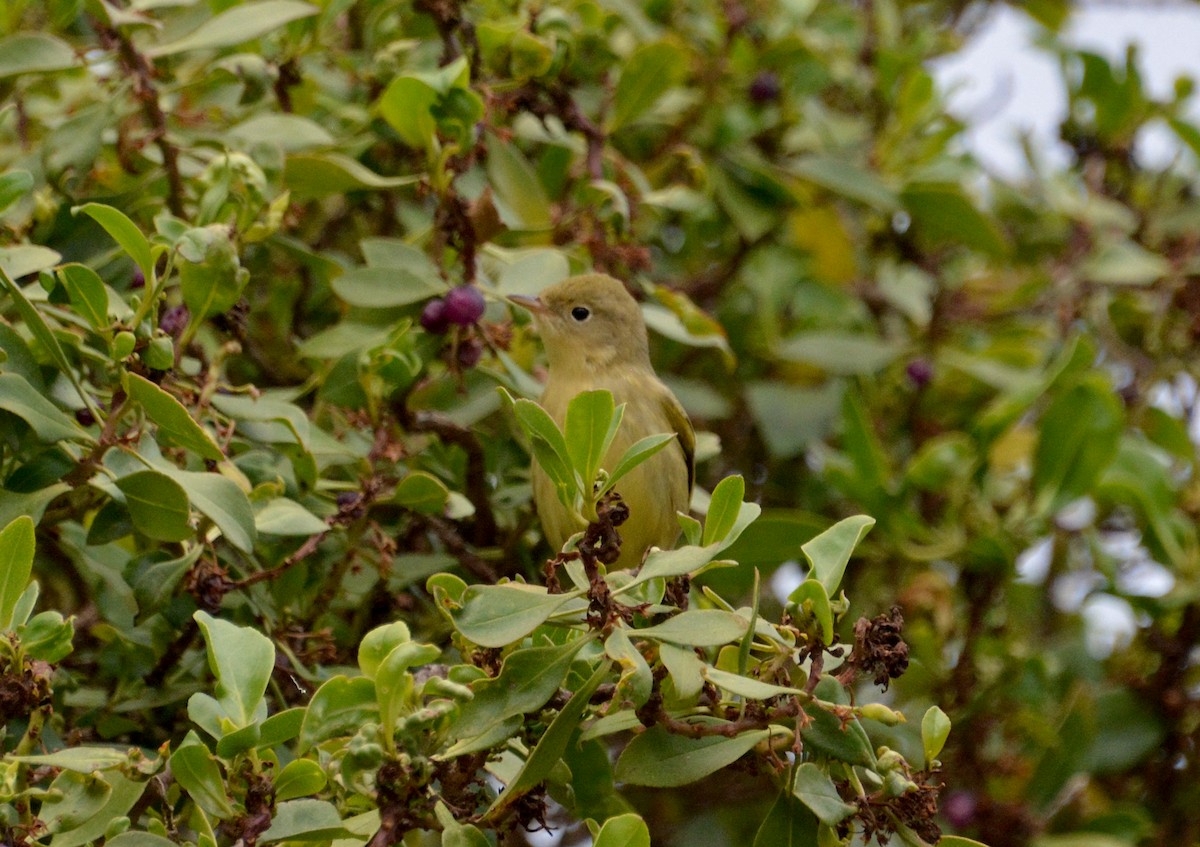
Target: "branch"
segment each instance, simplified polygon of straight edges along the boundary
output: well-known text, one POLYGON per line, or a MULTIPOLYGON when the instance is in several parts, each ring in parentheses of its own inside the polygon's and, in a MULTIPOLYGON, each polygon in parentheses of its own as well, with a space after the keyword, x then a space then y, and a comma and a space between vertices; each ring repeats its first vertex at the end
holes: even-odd
POLYGON ((497 526, 489 498, 485 456, 482 445, 474 432, 454 422, 442 413, 429 411, 419 411, 411 414, 409 424, 413 431, 435 433, 445 442, 459 446, 467 454, 467 464, 464 493, 475 508, 472 541, 476 546, 490 546, 496 542, 497 526))
POLYGON ((118 30, 104 25, 97 21, 95 26, 102 43, 109 49, 115 49, 120 64, 126 75, 132 79, 134 95, 141 107, 143 115, 150 128, 150 136, 161 152, 168 185, 167 205, 173 215, 181 218, 185 216, 184 202, 185 190, 178 163, 179 151, 167 138, 167 118, 159 102, 157 89, 153 81, 153 69, 146 57, 139 53, 128 38, 118 30))

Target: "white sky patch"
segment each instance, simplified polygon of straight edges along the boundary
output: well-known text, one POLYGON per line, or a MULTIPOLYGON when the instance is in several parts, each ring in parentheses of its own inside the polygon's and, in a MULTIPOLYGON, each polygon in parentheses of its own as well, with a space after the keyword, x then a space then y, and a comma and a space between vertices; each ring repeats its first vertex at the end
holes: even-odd
MULTIPOLYGON (((1066 112, 1066 95, 1057 58, 1034 45, 1041 28, 1024 14, 1008 6, 999 6, 960 52, 933 63, 931 70, 942 89, 948 92, 949 109, 970 124, 965 136, 966 145, 985 167, 1004 178, 1017 178, 1027 171, 1018 139, 1025 132, 1032 138, 1032 147, 1050 168, 1060 168, 1069 162, 1069 152, 1058 136, 1058 128, 1066 112)), ((1155 99, 1170 99, 1178 76, 1200 77, 1200 6, 1189 3, 1131 5, 1127 6, 1082 6, 1076 9, 1061 36, 1065 43, 1100 55, 1122 67, 1127 46, 1135 42, 1139 47, 1138 64, 1148 95, 1155 99)), ((1144 164, 1161 167, 1171 162, 1180 153, 1180 143, 1164 125, 1148 127, 1138 139, 1137 155, 1144 164)), ((1193 97, 1190 111, 1200 118, 1200 107, 1193 97)))

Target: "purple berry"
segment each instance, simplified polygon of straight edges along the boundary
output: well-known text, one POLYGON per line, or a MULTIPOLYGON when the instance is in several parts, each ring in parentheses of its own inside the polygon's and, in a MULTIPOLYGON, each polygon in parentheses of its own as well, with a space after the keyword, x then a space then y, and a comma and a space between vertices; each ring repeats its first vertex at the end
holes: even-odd
POLYGON ((932 366, 929 361, 923 358, 919 358, 910 362, 906 368, 906 374, 908 378, 916 388, 923 388, 933 379, 933 371, 932 366))
POLYGON ((92 412, 87 408, 76 410, 75 415, 77 422, 86 427, 93 425, 96 421, 96 420, 92 412))
POLYGON ((749 97, 755 103, 760 105, 772 102, 778 99, 781 93, 781 85, 778 77, 773 71, 762 71, 755 77, 749 88, 749 97))
POLYGON ((969 791, 960 790, 950 792, 941 805, 941 811, 946 820, 957 829, 965 829, 974 823, 978 809, 978 802, 976 796, 969 791))
POLYGON ((486 304, 482 293, 474 286, 470 284, 464 284, 454 288, 445 296, 445 317, 449 322, 462 326, 468 326, 474 324, 483 314, 486 304))
POLYGON ((473 367, 480 361, 483 351, 483 343, 477 338, 469 338, 463 340, 459 345, 457 351, 457 361, 460 367, 464 369, 469 369, 473 367))
POLYGON ((424 307, 420 317, 420 324, 426 331, 436 334, 444 334, 448 328, 448 321, 446 315, 446 304, 443 299, 439 298, 428 301, 424 307))
POLYGON ((160 316, 159 328, 176 339, 180 336, 190 321, 190 312, 187 306, 181 304, 165 310, 160 316))
POLYGON ((145 284, 145 276, 140 267, 136 267, 133 272, 130 284, 131 290, 136 290, 144 288, 145 284))

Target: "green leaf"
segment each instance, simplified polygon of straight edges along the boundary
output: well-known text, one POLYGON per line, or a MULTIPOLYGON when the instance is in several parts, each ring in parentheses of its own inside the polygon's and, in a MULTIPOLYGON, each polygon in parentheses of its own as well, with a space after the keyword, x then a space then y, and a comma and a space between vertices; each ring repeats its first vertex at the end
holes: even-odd
POLYGON ((817 839, 817 829, 820 823, 809 809, 789 792, 784 791, 771 807, 754 837, 753 847, 812 847, 821 843, 817 839))
POLYGON ((46 270, 59 263, 62 257, 58 252, 39 245, 25 244, 19 244, 7 247, 0 247, 0 268, 14 280, 42 270, 46 270))
POLYGON ((275 663, 275 649, 272 641, 256 630, 248 627, 242 627, 214 617, 201 610, 192 616, 200 628, 207 646, 208 663, 217 679, 215 694, 227 715, 238 727, 244 727, 265 717, 265 702, 263 697, 275 663))
POLYGON ((392 308, 411 305, 445 293, 445 286, 435 280, 402 269, 371 267, 363 267, 347 271, 333 280, 331 286, 336 294, 348 304, 362 308, 375 309, 392 308))
POLYGON ((380 722, 385 731, 390 733, 395 731, 397 719, 401 711, 413 707, 414 685, 412 674, 408 672, 409 668, 427 664, 437 659, 442 653, 437 646, 410 641, 405 641, 391 650, 377 669, 375 676, 376 695, 380 713, 380 722))
POLYGON ((796 766, 792 789, 794 796, 812 811, 823 824, 834 826, 856 812, 856 807, 845 802, 841 798, 831 778, 823 769, 813 762, 806 762, 796 766))
POLYGON ((353 837, 354 833, 346 829, 336 807, 328 801, 315 799, 299 799, 278 803, 270 827, 258 838, 263 844, 284 841, 321 841, 328 842, 333 839, 353 837))
POLYGON ((810 577, 804 580, 787 598, 788 608, 795 607, 792 613, 802 627, 805 616, 812 614, 819 628, 821 640, 826 645, 832 645, 834 637, 833 617, 829 597, 824 585, 819 579, 810 577))
POLYGON ((568 602, 577 597, 579 592, 564 594, 548 594, 543 588, 513 584, 498 585, 471 585, 463 597, 463 607, 454 618, 455 627, 469 640, 483 647, 504 647, 517 641, 530 633, 568 602))
POLYGON ((745 492, 745 482, 741 475, 735 474, 723 478, 713 490, 705 520, 702 545, 706 546, 723 541, 733 528, 740 512, 745 492))
POLYGON ((1113 285, 1145 286, 1152 284, 1171 272, 1171 262, 1166 258, 1143 247, 1134 241, 1125 240, 1109 243, 1104 243, 1083 261, 1080 267, 1080 274, 1090 282, 1113 285))
POLYGON ((487 175, 494 194, 493 198, 502 222, 512 230, 548 230, 553 225, 549 200, 534 168, 515 146, 490 135, 487 140, 487 175))
POLYGON ((641 638, 647 638, 690 647, 706 647, 719 646, 736 641, 744 635, 749 623, 738 614, 716 609, 700 609, 686 611, 672 617, 660 624, 646 628, 633 630, 631 634, 641 638))
POLYGON ((653 681, 652 671, 642 654, 634 645, 622 627, 615 627, 605 642, 605 654, 620 665, 621 673, 613 699, 615 703, 629 703, 636 709, 644 705, 652 695, 653 681))
POLYGON ((685 546, 674 550, 659 550, 651 553, 635 578, 635 583, 641 583, 653 579, 670 578, 694 573, 710 564, 718 552, 716 547, 685 546))
POLYGON ((308 450, 311 429, 308 417, 298 405, 267 395, 252 398, 247 396, 217 394, 212 399, 213 407, 241 423, 239 431, 245 430, 253 433, 255 439, 272 443, 296 443, 308 450), (277 433, 274 429, 260 424, 282 423, 283 434, 277 433))
POLYGON ((508 718, 533 712, 543 707, 559 689, 580 649, 594 639, 590 634, 561 645, 518 649, 506 657, 498 676, 480 681, 472 686, 475 697, 461 706, 460 716, 453 726, 454 738, 469 738, 480 735, 508 718))
POLYGON ((593 847, 651 847, 651 843, 649 829, 641 816, 633 813, 628 813, 607 819, 593 841, 593 847))
POLYGON ((102 420, 103 416, 96 407, 89 394, 83 390, 73 369, 57 339, 42 318, 40 314, 4 269, 0 267, 0 281, 8 291, 27 328, 52 358, 59 371, 69 379, 86 406, 90 409, 97 418, 102 420))
MULTIPOLYGON (((847 722, 819 702, 811 702, 803 708, 811 720, 801 730, 802 739, 806 748, 850 764, 868 767, 874 766, 876 759, 873 746, 857 718, 852 718, 847 722)), ((818 697, 831 702, 846 699, 844 690, 834 678, 826 676, 821 679, 813 693, 818 697)))
POLYGON ((277 802, 283 802, 317 793, 327 785, 327 779, 323 770, 317 762, 311 759, 296 759, 285 765, 275 778, 274 787, 277 802))
POLYGON ((661 433, 644 437, 633 444, 626 450, 610 473, 607 488, 612 489, 618 481, 636 467, 676 440, 678 436, 674 433, 661 433))
POLYGON ((318 147, 334 146, 337 140, 327 129, 309 118, 300 115, 284 113, 261 113, 250 117, 229 129, 227 134, 230 139, 240 141, 248 146, 258 143, 278 143, 286 153, 318 147))
POLYGON ((269 501, 254 514, 255 530, 260 534, 280 536, 311 536, 327 531, 330 525, 295 501, 281 497, 269 501))
POLYGON ((272 715, 262 723, 260 735, 257 745, 260 749, 266 749, 286 743, 297 737, 301 729, 306 710, 304 707, 293 707, 272 715))
POLYGON ((389 190, 417 183, 422 178, 418 175, 383 176, 369 169, 356 160, 339 153, 322 153, 318 154, 290 154, 285 162, 284 184, 298 200, 317 198, 364 190, 389 190))
POLYGON ((162 836, 143 831, 126 831, 114 837, 105 840, 106 847, 176 847, 175 842, 162 836))
POLYGON ((47 832, 54 834, 70 832, 78 828, 96 815, 107 803, 111 795, 111 786, 97 774, 82 774, 68 769, 54 779, 38 813, 39 819, 44 823, 47 832))
POLYGON ((1117 455, 1124 418, 1122 406, 1108 379, 1098 374, 1091 374, 1053 400, 1042 417, 1038 441, 1035 451, 1032 483, 1037 495, 1038 511, 1054 510, 1085 494, 1117 455))
POLYGON ((180 484, 161 472, 146 469, 118 479, 115 483, 125 496, 125 502, 135 528, 145 536, 159 541, 181 541, 194 537, 194 531, 190 524, 190 512, 188 496, 180 484))
POLYGON ((94 439, 70 417, 31 385, 25 378, 14 372, 2 372, 0 376, 0 408, 12 413, 26 422, 40 441, 49 443, 64 441, 92 443, 94 439))
POLYGON ((397 486, 392 500, 399 505, 422 514, 440 514, 444 512, 450 494, 444 483, 432 475, 418 470, 406 475, 397 486))
POLYGON ((194 507, 212 521, 231 544, 244 552, 250 552, 253 548, 257 535, 253 510, 245 493, 233 480, 215 472, 198 472, 173 470, 164 465, 164 472, 182 487, 194 507))
POLYGON ((87 203, 72 208, 72 214, 84 213, 91 217, 103 227, 106 231, 133 260, 142 272, 148 282, 155 278, 154 269, 155 265, 149 243, 142 231, 121 211, 113 207, 98 203, 87 203))
POLYGON ((0 176, 0 213, 30 193, 34 184, 33 178, 30 172, 25 170, 10 170, 0 176))
POLYGON ((814 574, 824 587, 828 597, 837 592, 853 550, 876 522, 874 518, 862 514, 844 519, 804 544, 801 548, 812 567, 814 574))
POLYGON ((664 40, 640 46, 624 63, 613 95, 613 107, 609 129, 614 132, 636 121, 652 108, 670 88, 680 83, 688 73, 688 53, 675 42, 664 40))
POLYGON ((746 400, 755 423, 773 457, 777 459, 791 458, 800 454, 811 443, 823 437, 831 430, 839 412, 844 387, 840 380, 829 380, 820 388, 809 388, 783 384, 775 381, 750 382, 745 388, 746 400))
POLYGON ((14 34, 0 41, 0 79, 7 77, 31 73, 44 73, 80 67, 82 63, 70 45, 55 37, 41 33, 26 32, 14 34))
POLYGON ((378 711, 374 681, 363 677, 348 678, 342 674, 329 679, 319 687, 307 707, 297 743, 297 753, 302 755, 315 744, 338 735, 352 735, 365 722, 377 716, 378 711))
POLYGON ((129 748, 123 748, 88 745, 83 745, 76 747, 65 748, 52 753, 22 756, 12 755, 11 759, 32 765, 51 767, 86 774, 102 771, 109 771, 119 768, 130 761, 129 748))
POLYGON ((439 99, 439 92, 427 82, 412 75, 404 75, 392 80, 382 94, 378 102, 379 113, 408 146, 421 150, 431 147, 437 125, 431 111, 439 99))
POLYGON ((692 783, 734 762, 772 734, 769 729, 755 730, 729 738, 717 735, 694 738, 673 734, 659 726, 654 726, 634 738, 625 749, 618 760, 615 773, 616 780, 630 784, 657 787, 674 787, 692 783))
POLYGON ((750 699, 762 700, 783 695, 804 694, 801 690, 786 686, 782 686, 764 682, 760 680, 716 668, 708 665, 704 665, 701 672, 705 679, 720 688, 733 694, 750 699))
POLYGON ((81 316, 97 331, 102 332, 109 327, 108 312, 108 296, 106 288, 100 277, 90 268, 81 264, 71 263, 58 268, 58 276, 67 291, 73 309, 81 316))
POLYGON ((376 627, 368 632, 360 642, 357 653, 357 663, 364 676, 373 680, 381 664, 396 647, 411 640, 411 634, 407 625, 402 620, 376 627))
POLYGON ((843 375, 873 374, 879 371, 895 360, 903 350, 902 346, 868 334, 818 330, 805 332, 791 337, 781 342, 776 351, 777 355, 784 360, 812 365, 832 374, 843 375))
POLYGON ((553 767, 559 763, 571 740, 578 732, 580 722, 597 688, 611 673, 608 661, 601 661, 591 676, 574 693, 540 738, 518 773, 509 783, 506 789, 492 804, 484 814, 484 819, 490 821, 498 820, 503 812, 516 800, 545 780, 553 767))
POLYGON ((150 47, 144 51, 147 56, 154 58, 193 50, 222 48, 242 43, 273 32, 295 20, 318 14, 319 7, 297 0, 261 0, 257 2, 244 2, 229 8, 205 22, 185 36, 170 42, 150 47))
POLYGON ((564 433, 567 450, 572 465, 587 484, 594 480, 623 416, 624 405, 615 409, 612 394, 606 390, 580 392, 569 402, 564 424, 564 433))
MULTIPOLYGON (((74 624, 74 617, 65 620, 58 611, 44 611, 17 627, 17 635, 25 652, 33 658, 52 663, 60 661, 73 650, 74 624)), ((18 614, 13 615, 14 624, 18 619, 18 614)))
POLYGON ((31 493, 17 493, 0 489, 0 525, 6 525, 18 517, 24 515, 28 516, 36 522, 40 521, 49 503, 65 492, 71 490, 68 484, 60 482, 31 493))
POLYGON ((490 847, 491 841, 476 827, 472 825, 459 823, 444 802, 439 801, 435 807, 435 814, 442 829, 441 847, 490 847))
POLYGON ((901 198, 912 219, 914 232, 936 245, 958 244, 1000 259, 1008 253, 1009 247, 1004 235, 992 220, 981 212, 957 183, 911 183, 902 190, 901 198))
POLYGON ((704 681, 702 673, 704 662, 698 657, 693 649, 681 647, 662 642, 659 646, 659 658, 668 671, 676 694, 681 700, 689 700, 697 695, 703 687, 704 681))
POLYGON ((937 759, 949 735, 951 728, 951 722, 948 716, 937 706, 931 706, 924 714, 921 725, 921 735, 926 767, 931 767, 933 762, 937 759))
POLYGON ((793 174, 842 196, 862 203, 882 212, 893 212, 899 208, 900 200, 896 193, 875 173, 845 160, 819 155, 811 155, 789 163, 787 169, 793 174))
POLYGON ((538 438, 544 441, 558 456, 565 465, 570 466, 570 455, 564 436, 548 413, 538 404, 528 400, 518 398, 512 406, 517 419, 523 429, 530 438, 538 438))
POLYGON ((178 241, 180 291, 194 322, 226 312, 236 304, 248 279, 248 273, 241 265, 228 228, 222 224, 188 229, 178 241))
POLYGON ((225 458, 224 454, 208 432, 194 420, 183 405, 174 397, 148 380, 134 373, 127 373, 126 384, 129 395, 143 410, 147 416, 157 425, 160 438, 163 443, 190 450, 202 458, 218 462, 225 458))
POLYGON ((220 766, 193 730, 189 732, 184 741, 170 757, 170 767, 173 778, 208 815, 219 820, 231 819, 236 813, 226 793, 220 766))
POLYGON ((111 792, 105 805, 73 830, 56 834, 51 841, 52 847, 81 847, 98 843, 108 833, 113 821, 118 820, 127 814, 142 795, 148 784, 144 779, 129 779, 116 770, 105 773, 104 778, 111 788, 111 792))

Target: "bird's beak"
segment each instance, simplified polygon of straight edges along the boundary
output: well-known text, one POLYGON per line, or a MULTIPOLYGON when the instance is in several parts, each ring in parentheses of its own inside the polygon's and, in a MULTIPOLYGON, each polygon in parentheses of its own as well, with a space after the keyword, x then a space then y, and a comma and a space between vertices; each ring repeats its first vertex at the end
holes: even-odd
POLYGON ((547 307, 539 298, 526 295, 510 295, 506 298, 511 302, 529 311, 535 315, 541 315, 547 313, 547 307))

